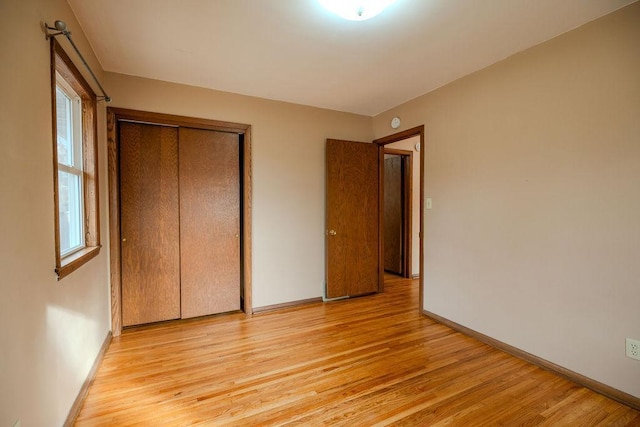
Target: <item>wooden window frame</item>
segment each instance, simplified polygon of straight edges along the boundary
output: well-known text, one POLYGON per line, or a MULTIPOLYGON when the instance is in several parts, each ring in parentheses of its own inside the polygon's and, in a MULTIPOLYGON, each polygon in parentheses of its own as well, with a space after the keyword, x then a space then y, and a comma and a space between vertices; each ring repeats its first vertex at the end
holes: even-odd
POLYGON ((55 271, 59 281, 98 255, 100 250, 98 176, 97 135, 97 100, 94 92, 57 41, 53 37, 50 44, 51 64, 51 81, 53 156, 54 206, 55 228, 55 244, 56 264, 55 271), (85 247, 65 256, 61 256, 60 241, 58 178, 56 89, 57 79, 56 72, 67 82, 80 97, 81 101, 82 129, 82 142, 83 186, 84 208, 83 216, 85 239, 85 247))

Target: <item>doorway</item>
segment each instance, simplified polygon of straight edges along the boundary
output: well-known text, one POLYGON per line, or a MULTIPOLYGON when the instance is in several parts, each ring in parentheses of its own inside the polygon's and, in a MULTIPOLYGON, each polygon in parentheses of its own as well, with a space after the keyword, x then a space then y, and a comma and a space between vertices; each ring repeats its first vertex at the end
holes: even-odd
MULTIPOLYGON (((411 237, 412 245, 411 268, 411 277, 419 280, 419 311, 423 312, 424 300, 424 200, 425 191, 424 186, 425 166, 424 139, 424 124, 404 131, 377 139, 372 142, 378 145, 379 155, 379 200, 385 200, 384 175, 385 171, 384 164, 385 149, 399 149, 413 152, 413 172, 412 181, 414 185, 412 197, 412 218, 411 222, 412 228, 411 237)), ((384 262, 384 243, 385 239, 384 224, 384 211, 381 207, 379 218, 379 226, 380 254, 379 273, 380 293, 384 288, 384 279, 385 275, 384 262)))
MULTIPOLYGON (((138 155, 133 156, 123 165, 121 139, 126 132, 133 132, 132 141, 138 141, 137 136, 148 133, 151 146, 160 144, 161 151, 152 151, 161 159, 166 157, 167 168, 160 162, 145 163, 145 168, 159 168, 162 185, 145 178, 141 183, 156 189, 163 204, 156 214, 171 213, 169 222, 160 221, 160 225, 170 225, 166 233, 162 231, 162 243, 167 246, 166 240, 177 233, 168 245, 171 251, 159 253, 166 256, 172 275, 167 288, 177 295, 177 305, 161 315, 167 318, 190 317, 229 310, 227 306, 218 308, 219 299, 214 288, 207 290, 213 299, 209 302, 197 292, 204 288, 184 274, 190 271, 196 272, 196 278, 207 277, 199 273, 202 266, 209 266, 211 260, 219 258, 201 250, 189 250, 190 239, 200 241, 204 230, 211 234, 224 227, 230 244, 238 249, 231 252, 226 245, 223 253, 236 253, 238 261, 237 268, 229 274, 238 285, 229 299, 246 313, 251 315, 251 211, 250 206, 251 182, 250 167, 251 161, 250 126, 248 125, 113 108, 107 108, 109 200, 112 332, 114 336, 120 335, 123 325, 133 324, 122 315, 126 296, 122 284, 131 274, 131 259, 138 259, 138 252, 149 251, 150 239, 141 239, 141 249, 137 251, 128 250, 136 239, 127 239, 130 227, 140 222, 141 209, 134 209, 140 198, 153 195, 154 191, 133 191, 136 200, 123 199, 121 176, 127 173, 126 167, 138 164, 138 155), (212 227, 210 218, 202 218, 200 207, 203 187, 208 192, 205 200, 234 198, 237 213, 229 224, 222 224, 217 220, 212 227), (233 158, 236 165, 235 172, 219 177, 210 173, 218 156, 206 156, 212 144, 225 150, 233 158), (220 186, 211 180, 234 182, 231 194, 221 198, 209 193, 220 186), (189 223, 203 224, 192 234, 180 221, 181 216, 190 218, 189 223), (173 197, 163 196, 173 188, 167 185, 169 175, 179 191, 173 197), (185 305, 190 294, 195 304, 185 305), (192 194, 190 188, 201 189, 192 194), (205 256, 205 262, 200 262, 201 255, 205 256), (133 214, 126 217, 130 207, 133 214), (163 133, 158 138, 152 134, 163 133), (182 167, 176 167, 180 160, 182 167)), ((132 230, 139 231, 157 218, 152 214, 148 221, 132 230)), ((203 211, 216 212, 221 210, 214 206, 203 211)), ((158 260, 154 254, 154 261, 146 264, 157 265, 158 260)), ((222 277, 218 268, 213 278, 222 277)), ((149 298, 145 290, 142 300, 149 298)), ((195 248, 203 246, 194 241, 195 248)), ((133 175, 144 175, 134 170, 133 175)), ((128 179, 127 183, 136 182, 128 179)))

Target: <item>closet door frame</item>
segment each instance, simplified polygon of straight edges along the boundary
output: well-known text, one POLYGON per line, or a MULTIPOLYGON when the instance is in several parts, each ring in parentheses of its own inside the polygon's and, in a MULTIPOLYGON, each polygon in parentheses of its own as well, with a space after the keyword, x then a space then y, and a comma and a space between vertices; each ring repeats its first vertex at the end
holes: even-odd
POLYGON ((252 192, 251 175, 251 125, 227 122, 118 108, 107 107, 107 114, 108 186, 109 190, 109 231, 111 310, 111 328, 113 336, 119 336, 122 331, 122 302, 120 236, 119 151, 119 122, 124 121, 136 122, 234 133, 239 135, 241 156, 241 236, 240 248, 242 256, 241 265, 241 282, 243 298, 243 310, 248 317, 253 314, 252 306, 251 241, 251 196, 252 192))

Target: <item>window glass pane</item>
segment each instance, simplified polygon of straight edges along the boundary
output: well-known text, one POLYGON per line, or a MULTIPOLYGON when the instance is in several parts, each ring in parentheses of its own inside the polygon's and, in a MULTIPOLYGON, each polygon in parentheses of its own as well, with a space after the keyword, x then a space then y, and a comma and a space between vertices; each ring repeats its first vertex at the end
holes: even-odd
POLYGON ((56 103, 57 125, 57 154, 59 163, 70 166, 73 165, 74 154, 73 145, 73 129, 72 120, 73 118, 72 101, 69 96, 60 89, 60 87, 56 87, 56 103))
POLYGON ((61 255, 67 254, 78 248, 84 247, 83 213, 82 189, 81 177, 71 173, 63 171, 59 171, 58 176, 58 190, 60 247, 61 255))

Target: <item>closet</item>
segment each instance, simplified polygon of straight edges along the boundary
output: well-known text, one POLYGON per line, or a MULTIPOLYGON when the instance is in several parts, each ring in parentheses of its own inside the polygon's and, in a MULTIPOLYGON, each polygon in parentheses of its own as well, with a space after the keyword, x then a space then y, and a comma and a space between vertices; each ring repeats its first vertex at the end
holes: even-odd
POLYGON ((197 128, 128 121, 117 122, 119 170, 120 241, 120 270, 122 325, 127 326, 241 310, 242 256, 241 252, 242 136, 237 133, 197 128))

